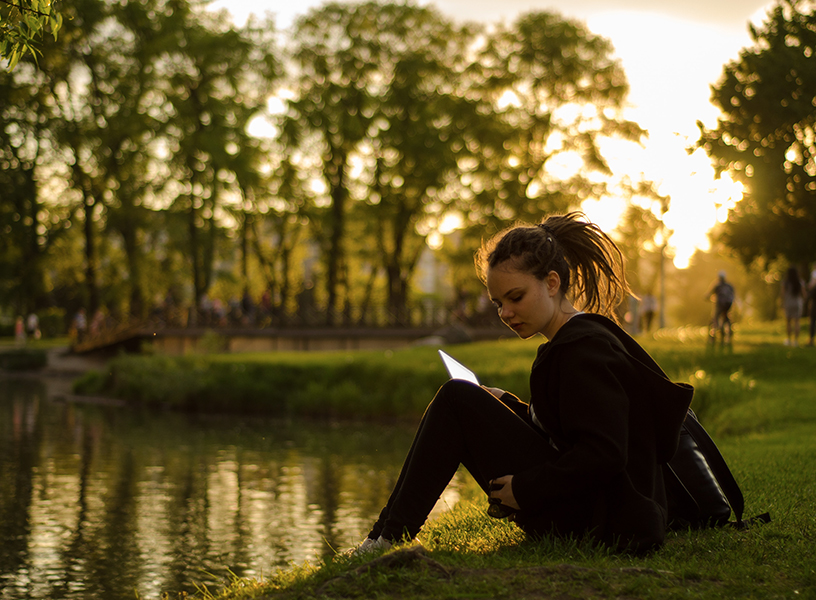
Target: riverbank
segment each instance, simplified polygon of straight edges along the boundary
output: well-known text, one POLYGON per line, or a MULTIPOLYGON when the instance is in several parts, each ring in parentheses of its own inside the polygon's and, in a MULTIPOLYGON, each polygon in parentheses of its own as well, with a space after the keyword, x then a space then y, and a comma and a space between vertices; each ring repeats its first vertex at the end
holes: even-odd
POLYGON ((47 339, 30 341, 21 346, 9 338, 0 339, 0 353, 29 352, 43 353, 45 357, 45 365, 40 368, 27 371, 0 371, 7 375, 31 375, 41 377, 79 377, 93 370, 103 370, 110 357, 98 355, 82 355, 73 353, 66 338, 47 339))
MULTIPOLYGON (((181 356, 119 356, 108 362, 103 370, 89 371, 75 383, 76 393, 117 398, 134 406, 211 413, 227 412, 282 417, 301 417, 335 419, 390 419, 415 418, 421 415, 436 390, 448 378, 435 347, 422 346, 396 350, 369 351, 209 354, 181 356)), ((508 389, 525 389, 536 344, 498 341, 447 347, 455 356, 475 369, 486 382, 508 389), (507 358, 500 364, 490 358, 498 355, 507 358)))
MULTIPOLYGON (((472 486, 462 491, 463 499, 455 508, 427 524, 419 538, 424 550, 395 550, 372 560, 341 557, 304 564, 263 578, 239 578, 203 587, 198 597, 223 600, 253 600, 261 598, 433 598, 468 597, 514 598, 636 598, 660 600, 667 598, 816 598, 816 576, 811 555, 816 539, 816 482, 813 477, 813 462, 816 455, 816 383, 811 375, 816 367, 816 350, 782 347, 781 324, 739 328, 734 346, 710 346, 700 330, 666 332, 642 342, 676 380, 691 381, 697 389, 693 406, 718 443, 745 495, 747 517, 770 510, 772 523, 743 530, 729 528, 671 532, 662 550, 645 557, 612 555, 579 542, 548 540, 535 542, 525 539, 513 525, 486 517, 484 496, 472 486)), ((530 352, 524 341, 500 348, 511 357, 498 363, 492 345, 455 349, 464 361, 496 378, 512 378, 530 352)))
MULTIPOLYGON (((243 353, 219 353, 178 356, 150 355, 120 355, 84 373, 74 384, 75 394, 119 399, 135 407, 205 413, 239 413, 271 416, 337 419, 415 419, 422 415, 431 397, 448 377, 434 347, 421 346, 395 350, 371 351, 243 353)), ((738 328, 735 346, 711 346, 702 327, 667 330, 639 339, 672 379, 693 384, 695 388, 694 409, 711 430, 723 427, 723 432, 750 431, 763 421, 753 414, 729 414, 720 421, 719 413, 739 404, 750 391, 741 360, 763 353, 760 363, 778 360, 777 354, 793 350, 803 360, 816 355, 810 348, 787 349, 782 346, 781 322, 738 328)), ((530 340, 506 340, 446 346, 446 350, 477 373, 484 384, 516 392, 523 399, 527 394, 530 367, 542 338, 530 340)))

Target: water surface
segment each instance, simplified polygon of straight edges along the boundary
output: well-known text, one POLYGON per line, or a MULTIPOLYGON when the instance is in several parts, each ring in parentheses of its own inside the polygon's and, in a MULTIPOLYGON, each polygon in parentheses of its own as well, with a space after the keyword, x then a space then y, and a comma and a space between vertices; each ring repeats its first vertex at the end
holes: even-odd
MULTIPOLYGON (((139 412, 122 407, 85 405, 59 401, 67 382, 56 380, 0 379, 0 600, 19 600, 32 598, 102 600, 159 598, 162 592, 192 591, 196 583, 218 584, 230 571, 238 576, 261 577, 291 563, 319 560, 358 542, 367 532, 391 490, 413 433, 413 427, 390 425, 356 425, 139 412)), ((456 502, 456 480, 437 507, 438 511, 456 502)))

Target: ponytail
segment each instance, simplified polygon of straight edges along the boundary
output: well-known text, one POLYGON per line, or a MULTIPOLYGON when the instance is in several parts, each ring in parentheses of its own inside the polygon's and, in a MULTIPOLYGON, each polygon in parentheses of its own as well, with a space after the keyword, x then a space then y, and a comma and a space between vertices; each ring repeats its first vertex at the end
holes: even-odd
POLYGON ((482 282, 486 282, 487 269, 509 261, 514 269, 528 273, 543 281, 551 271, 555 271, 561 279, 561 290, 581 311, 601 313, 616 320, 615 308, 626 299, 630 290, 625 278, 622 254, 613 241, 596 225, 588 221, 583 213, 573 212, 564 215, 552 215, 537 225, 520 224, 505 230, 482 244, 475 257, 476 268, 482 282))

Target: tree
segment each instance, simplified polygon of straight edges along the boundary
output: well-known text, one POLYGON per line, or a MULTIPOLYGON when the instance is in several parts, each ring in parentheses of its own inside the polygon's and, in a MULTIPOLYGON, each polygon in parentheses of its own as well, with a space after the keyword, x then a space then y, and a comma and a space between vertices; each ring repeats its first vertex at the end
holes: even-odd
POLYGON ((171 150, 169 186, 166 191, 173 196, 171 211, 185 223, 186 232, 179 247, 190 262, 194 306, 198 306, 212 283, 218 244, 224 239, 223 218, 228 202, 240 203, 242 195, 238 178, 246 184, 253 179, 246 170, 260 167, 256 160, 248 159, 247 152, 256 158, 260 155, 253 149, 256 143, 247 132, 248 123, 257 114, 263 111, 279 66, 272 53, 271 45, 260 42, 266 27, 258 28, 251 22, 245 31, 223 26, 221 16, 194 13, 186 2, 179 1, 172 12, 176 23, 175 30, 179 42, 168 54, 160 69, 165 85, 162 91, 168 103, 167 142, 171 150))
MULTIPOLYGON (((273 317, 282 317, 287 314, 290 301, 294 295, 294 274, 293 261, 298 246, 304 238, 305 223, 308 218, 310 196, 305 190, 305 185, 297 168, 292 162, 289 156, 285 156, 276 170, 274 180, 274 197, 264 223, 271 231, 270 239, 274 250, 268 253, 269 259, 262 260, 268 289, 271 295, 273 317)), ((264 256, 262 240, 256 229, 254 237, 257 243, 257 253, 260 258, 264 256)))
POLYGON ((649 209, 630 201, 616 230, 617 236, 617 242, 624 256, 627 273, 627 280, 633 290, 638 294, 645 294, 658 295, 660 279, 660 249, 654 241, 662 226, 657 216, 649 209))
POLYGON ((314 224, 325 231, 325 235, 318 235, 324 260, 327 298, 326 319, 332 323, 338 310, 341 279, 346 265, 346 247, 345 232, 349 198, 349 177, 351 157, 365 137, 373 118, 371 92, 368 88, 372 73, 376 73, 378 66, 370 54, 372 30, 376 32, 378 4, 355 5, 329 3, 299 19, 295 25, 293 58, 298 70, 296 85, 298 96, 288 103, 292 112, 287 117, 283 129, 286 143, 293 148, 305 142, 304 137, 316 137, 329 204, 321 222, 315 219, 314 224))
POLYGON ((42 96, 34 83, 21 81, 19 69, 16 77, 6 73, 0 73, 0 187, 3 191, 0 203, 0 302, 9 303, 18 314, 24 314, 45 304, 45 260, 50 237, 53 232, 42 204, 39 181, 36 175, 37 164, 48 152, 49 147, 44 135, 42 96))
POLYGON ((126 258, 124 305, 133 316, 144 317, 147 309, 143 266, 144 236, 148 214, 144 201, 151 188, 151 151, 161 124, 156 118, 156 107, 149 99, 156 96, 157 81, 153 67, 166 43, 167 33, 162 31, 168 16, 160 2, 128 2, 114 8, 97 0, 82 0, 70 6, 72 17, 63 37, 65 45, 43 58, 43 71, 49 76, 49 85, 59 120, 58 137, 70 158, 72 186, 81 193, 86 244, 86 277, 90 314, 105 302, 99 296, 99 237, 107 232, 119 235, 126 258), (86 85, 68 83, 80 73, 87 79, 86 85))
MULTIPOLYGON (((26 54, 16 70, 0 71, 0 188, 2 192, 0 203, 0 302, 10 304, 17 312, 24 313, 42 308, 49 303, 47 278, 49 254, 52 243, 71 223, 65 207, 48 207, 44 201, 42 188, 49 188, 48 179, 42 171, 45 165, 52 164, 57 158, 51 123, 53 105, 45 88, 42 72, 34 65, 32 56, 26 54)), ((55 193, 59 188, 50 187, 50 192, 55 193)))
POLYGON ((759 260, 767 264, 781 257, 791 263, 806 263, 816 258, 816 110, 816 80, 812 75, 816 67, 816 11, 804 12, 807 2, 799 0, 781 0, 761 27, 749 27, 754 46, 742 50, 738 59, 727 64, 721 79, 712 89, 712 101, 722 112, 715 129, 708 129, 700 122, 701 136, 698 143, 710 156, 718 174, 726 173, 744 185, 743 197, 730 212, 720 239, 747 264, 759 260))
POLYGON ((538 220, 544 211, 564 211, 577 206, 587 197, 601 195, 604 185, 592 174, 611 175, 610 169, 599 148, 600 138, 615 136, 638 142, 645 133, 638 125, 622 118, 621 113, 628 88, 623 68, 612 56, 612 46, 608 41, 587 31, 582 24, 548 12, 534 12, 522 16, 510 27, 498 27, 490 36, 473 70, 475 83, 490 100, 506 127, 497 134, 481 136, 483 147, 479 163, 468 169, 474 199, 485 218, 497 225, 512 219, 538 220), (562 156, 571 156, 580 167, 567 174, 558 174, 553 165, 562 156))
MULTIPOLYGON (((216 26, 215 19, 201 24, 193 3, 183 0, 147 0, 111 4, 102 0, 78 0, 66 9, 71 15, 58 41, 48 42, 38 69, 29 60, 12 74, 18 81, 25 81, 43 96, 42 101, 25 101, 7 108, 21 114, 39 107, 40 114, 31 117, 32 127, 14 126, 14 141, 36 127, 53 146, 48 160, 38 158, 32 164, 64 164, 63 177, 77 193, 79 220, 85 234, 84 305, 90 314, 103 304, 115 303, 139 318, 147 315, 148 299, 156 295, 156 278, 147 276, 155 224, 170 225, 159 240, 165 252, 169 233, 178 233, 171 219, 155 219, 169 177, 190 181, 174 169, 192 159, 206 165, 209 156, 217 155, 217 168, 209 164, 190 192, 210 195, 211 184, 217 188, 212 196, 223 199, 254 181, 251 171, 258 168, 262 154, 245 130, 250 117, 262 108, 276 64, 260 27, 239 31, 216 26), (202 133, 184 124, 199 118, 206 133, 192 141, 188 133, 202 133), (206 84, 195 83, 196 72, 188 66, 204 63, 206 84), (196 92, 188 96, 184 84, 191 81, 196 92), (232 69, 222 69, 225 60, 235 59, 232 69)), ((203 242, 191 253, 189 244, 183 244, 180 255, 199 257, 196 294, 208 285, 207 266, 212 264, 216 252, 203 242)), ((220 231, 218 202, 202 221, 220 231)), ((28 190, 19 184, 14 191, 27 195, 28 202, 41 201, 36 189, 28 190)), ((29 155, 40 146, 30 136, 18 147, 29 155)), ((194 236, 199 230, 187 217, 185 233, 194 236)))
POLYGON ((419 232, 422 221, 431 215, 438 217, 443 207, 444 189, 458 177, 459 158, 465 153, 470 133, 465 125, 490 116, 479 114, 477 102, 466 98, 459 81, 466 66, 467 50, 473 39, 469 30, 459 30, 430 8, 399 4, 378 7, 378 29, 370 32, 379 87, 371 90, 375 116, 367 141, 371 176, 366 201, 376 226, 375 238, 381 266, 386 275, 389 312, 397 322, 408 322, 407 308, 411 280, 419 258, 426 246, 426 234, 419 232))
MULTIPOLYGON (((65 10, 70 17, 60 39, 45 44, 46 54, 41 58, 39 73, 43 80, 42 90, 49 95, 51 111, 51 129, 70 171, 69 182, 81 198, 82 225, 85 233, 85 265, 86 307, 90 315, 103 304, 115 304, 142 318, 147 310, 144 289, 144 233, 149 216, 144 201, 153 185, 151 169, 152 151, 162 124, 156 118, 160 111, 155 103, 157 82, 154 66, 170 36, 164 27, 168 17, 164 1, 128 2, 115 6, 99 0, 78 0, 65 10), (112 281, 100 282, 100 248, 109 232, 119 237, 126 259, 126 268, 112 270, 125 289, 114 286, 112 281), (100 289, 116 292, 101 298, 100 289)), ((105 260, 109 262, 112 253, 106 251, 105 260)))
POLYGON ((659 300, 659 312, 658 327, 665 327, 666 309, 666 262, 668 258, 668 242, 673 232, 664 224, 664 218, 669 209, 671 200, 670 196, 663 196, 656 190, 653 182, 642 180, 633 185, 627 180, 623 187, 628 203, 626 211, 616 230, 627 270, 627 279, 634 292, 639 295, 653 295, 659 300))
POLYGON ((44 32, 49 31, 55 40, 62 25, 62 16, 54 7, 55 2, 51 0, 0 0, 0 57, 8 61, 7 70, 13 70, 21 58, 27 54, 36 56, 39 52, 36 46, 36 41, 44 32))

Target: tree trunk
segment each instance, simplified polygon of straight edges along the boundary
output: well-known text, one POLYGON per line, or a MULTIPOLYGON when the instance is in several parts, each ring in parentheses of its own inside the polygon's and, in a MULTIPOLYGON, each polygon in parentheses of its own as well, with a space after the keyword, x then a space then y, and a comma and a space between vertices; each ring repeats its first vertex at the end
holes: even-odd
POLYGON ((340 279, 340 270, 344 263, 344 235, 346 202, 348 195, 345 178, 346 154, 340 148, 335 148, 333 152, 329 167, 330 171, 327 178, 329 182, 332 201, 330 216, 330 231, 329 250, 326 259, 327 270, 326 277, 327 296, 326 321, 328 325, 334 324, 338 301, 338 290, 340 279))
POLYGON ((202 287, 201 283, 202 277, 201 271, 200 248, 199 232, 195 222, 197 217, 195 206, 191 196, 188 214, 188 229, 190 253, 192 264, 193 304, 190 313, 189 324, 193 326, 197 325, 198 321, 197 317, 201 299, 204 293, 200 292, 202 287))
POLYGON ((130 300, 129 313, 133 318, 141 320, 147 317, 147 308, 142 291, 141 282, 141 263, 136 228, 129 225, 119 230, 122 237, 125 250, 131 288, 130 291, 130 300))
POLYGON ((87 296, 88 316, 94 315, 99 307, 99 297, 97 277, 97 263, 96 240, 93 215, 95 211, 96 203, 91 196, 86 195, 84 199, 84 212, 85 224, 84 228, 85 238, 85 273, 87 296))
POLYGON ((100 304, 97 277, 98 262, 97 253, 97 243, 94 222, 94 213, 98 202, 92 188, 92 183, 79 164, 75 162, 72 166, 72 175, 77 186, 81 189, 83 196, 84 233, 85 241, 85 282, 86 292, 85 305, 89 318, 94 315, 100 304))

